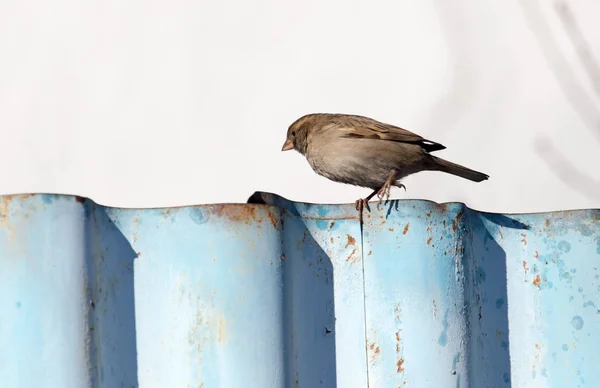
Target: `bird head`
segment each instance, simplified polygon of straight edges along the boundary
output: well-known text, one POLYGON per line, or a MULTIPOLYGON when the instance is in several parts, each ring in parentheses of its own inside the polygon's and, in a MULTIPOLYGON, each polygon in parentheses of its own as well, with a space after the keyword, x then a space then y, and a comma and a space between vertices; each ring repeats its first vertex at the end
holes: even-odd
POLYGON ((306 153, 307 145, 307 138, 309 130, 313 124, 313 115, 305 115, 297 120, 288 127, 287 136, 282 148, 282 151, 286 151, 294 149, 304 155, 306 153))

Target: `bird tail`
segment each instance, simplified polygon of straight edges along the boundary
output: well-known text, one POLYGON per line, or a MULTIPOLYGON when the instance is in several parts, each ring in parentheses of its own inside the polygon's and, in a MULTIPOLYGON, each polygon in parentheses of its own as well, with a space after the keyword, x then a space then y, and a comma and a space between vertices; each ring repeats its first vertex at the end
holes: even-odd
POLYGON ((453 163, 443 159, 430 155, 432 164, 430 169, 443 172, 458 176, 475 182, 480 182, 488 179, 490 177, 488 175, 477 171, 472 170, 463 166, 453 163))

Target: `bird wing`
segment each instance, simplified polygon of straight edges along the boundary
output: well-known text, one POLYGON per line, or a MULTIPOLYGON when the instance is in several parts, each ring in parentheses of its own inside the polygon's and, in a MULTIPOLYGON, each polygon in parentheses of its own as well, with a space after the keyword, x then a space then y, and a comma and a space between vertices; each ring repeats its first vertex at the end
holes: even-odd
POLYGON ((366 117, 358 116, 348 116, 344 117, 340 117, 336 124, 343 130, 347 131, 345 137, 372 139, 377 139, 397 142, 410 143, 419 145, 428 152, 445 149, 446 147, 438 143, 425 139, 419 135, 402 128, 388 124, 383 123, 366 117))

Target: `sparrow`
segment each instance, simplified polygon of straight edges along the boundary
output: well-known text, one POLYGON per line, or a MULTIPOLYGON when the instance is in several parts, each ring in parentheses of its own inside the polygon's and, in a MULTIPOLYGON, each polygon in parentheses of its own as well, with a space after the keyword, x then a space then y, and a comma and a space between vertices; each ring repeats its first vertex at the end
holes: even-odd
POLYGON ((389 199, 392 186, 407 189, 400 181, 404 177, 422 171, 439 171, 461 177, 476 182, 480 182, 489 179, 488 175, 431 155, 432 152, 446 149, 443 145, 426 139, 405 129, 358 115, 315 113, 302 116, 289 126, 282 151, 295 150, 302 154, 316 173, 333 181, 373 189, 371 194, 356 201, 356 207, 362 220, 363 207, 370 211, 369 200, 377 194, 379 200, 389 199))

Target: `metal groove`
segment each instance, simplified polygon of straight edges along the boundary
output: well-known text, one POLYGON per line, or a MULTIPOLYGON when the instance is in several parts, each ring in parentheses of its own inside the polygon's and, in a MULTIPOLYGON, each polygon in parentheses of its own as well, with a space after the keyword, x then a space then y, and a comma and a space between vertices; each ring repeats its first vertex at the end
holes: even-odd
POLYGON ((81 197, 41 194, 0 197, 0 365, 2 387, 248 387, 594 387, 600 379, 600 231, 600 210, 585 210, 509 215, 479 212, 460 204, 440 204, 424 201, 397 201, 371 206, 362 231, 353 205, 319 205, 293 202, 269 193, 255 193, 246 204, 224 204, 152 209, 119 209, 102 206, 81 197))

